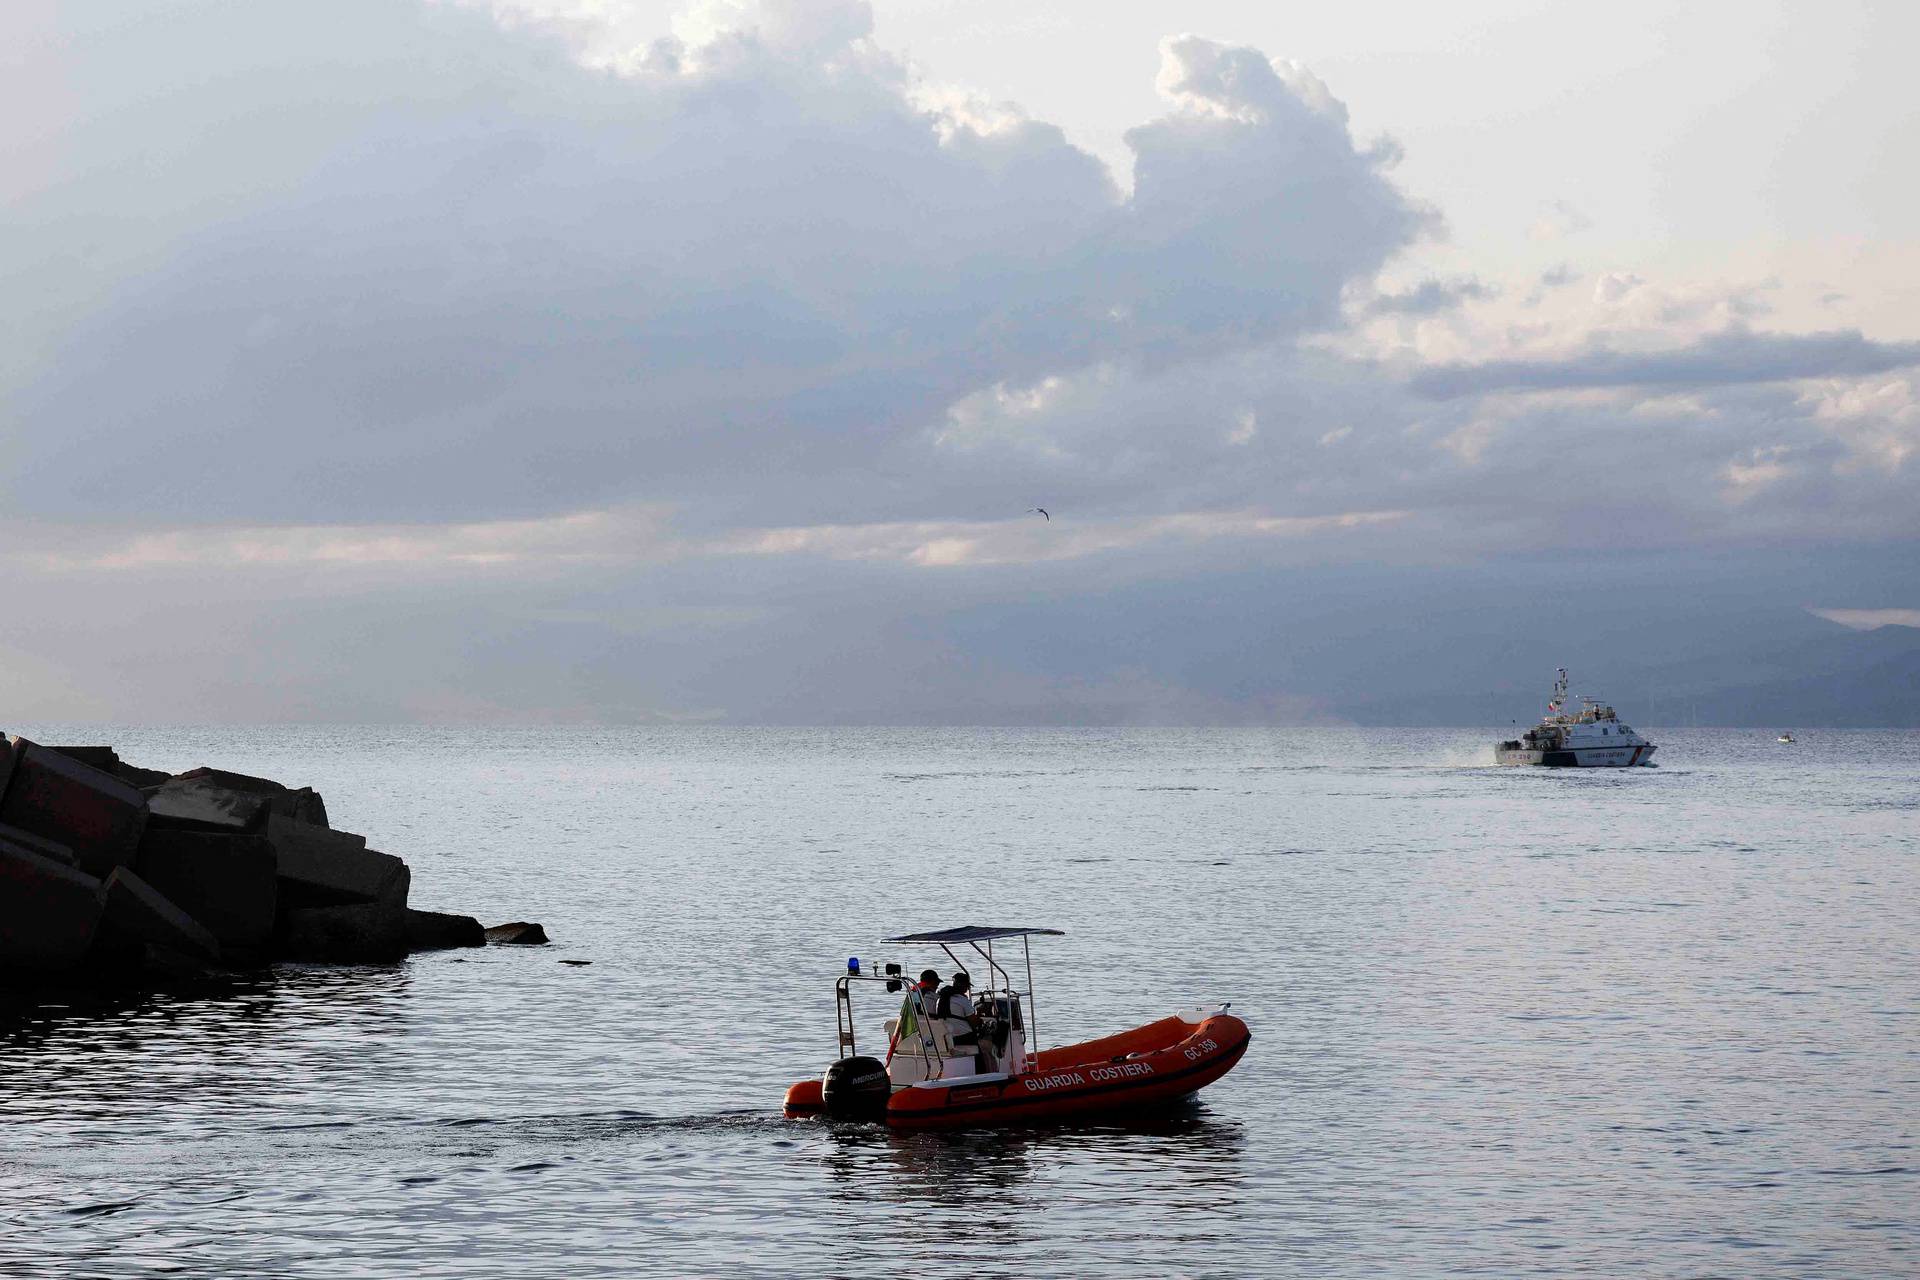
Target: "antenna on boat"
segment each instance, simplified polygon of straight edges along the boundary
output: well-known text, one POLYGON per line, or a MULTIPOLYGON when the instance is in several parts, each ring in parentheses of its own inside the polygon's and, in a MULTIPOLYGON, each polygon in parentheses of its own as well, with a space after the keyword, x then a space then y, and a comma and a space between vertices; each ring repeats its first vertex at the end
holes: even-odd
POLYGON ((1566 668, 1558 668, 1552 696, 1548 705, 1549 712, 1557 715, 1565 711, 1569 683, 1566 668))

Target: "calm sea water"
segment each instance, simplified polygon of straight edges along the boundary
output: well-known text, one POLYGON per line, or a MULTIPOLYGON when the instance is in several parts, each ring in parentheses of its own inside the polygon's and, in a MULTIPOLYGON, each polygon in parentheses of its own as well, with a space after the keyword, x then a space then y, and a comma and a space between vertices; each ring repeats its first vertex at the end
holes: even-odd
POLYGON ((1806 732, 1789 748, 1756 731, 1661 730, 1662 768, 1588 773, 1484 768, 1494 731, 66 729, 16 725, 45 740, 113 740, 136 762, 175 770, 209 762, 319 786, 336 821, 413 864, 415 905, 546 923, 555 946, 428 954, 391 968, 286 968, 215 987, 105 1002, 0 1004, 0 1275, 103 1276, 1173 1275, 1897 1276, 1920 1272, 1920 733, 1806 732), (1037 950, 1038 1033, 1053 1044, 1227 999, 1255 1031, 1244 1063, 1194 1104, 1147 1125, 960 1135, 906 1135, 780 1117, 781 1091, 834 1057, 832 981, 847 959, 945 960, 876 944, 882 933, 966 922, 1042 924, 1068 931, 1037 950))

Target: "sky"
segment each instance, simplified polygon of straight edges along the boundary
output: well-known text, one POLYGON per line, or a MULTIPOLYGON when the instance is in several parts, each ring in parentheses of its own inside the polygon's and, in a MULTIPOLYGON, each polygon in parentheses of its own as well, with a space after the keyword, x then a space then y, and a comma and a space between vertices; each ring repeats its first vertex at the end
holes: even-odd
POLYGON ((1544 4, 1507 0, 1319 6, 779 0, 710 3, 132 0, 106 7, 17 0, 0 13, 0 715, 26 720, 705 723, 1328 723, 1475 718, 1573 663, 1663 706, 1861 655, 1859 636, 1913 633, 1920 607, 1920 97, 1902 60, 1920 35, 1920 9, 1862 3, 1544 4))

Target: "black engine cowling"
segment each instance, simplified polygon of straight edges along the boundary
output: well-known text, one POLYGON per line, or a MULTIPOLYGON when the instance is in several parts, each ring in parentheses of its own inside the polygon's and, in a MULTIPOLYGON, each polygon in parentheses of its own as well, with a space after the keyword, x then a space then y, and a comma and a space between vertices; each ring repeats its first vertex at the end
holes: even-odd
POLYGON ((825 1111, 831 1118, 853 1120, 877 1120, 883 1118, 892 1090, 886 1066, 872 1057, 857 1056, 836 1061, 827 1070, 822 1081, 822 1100, 825 1111))

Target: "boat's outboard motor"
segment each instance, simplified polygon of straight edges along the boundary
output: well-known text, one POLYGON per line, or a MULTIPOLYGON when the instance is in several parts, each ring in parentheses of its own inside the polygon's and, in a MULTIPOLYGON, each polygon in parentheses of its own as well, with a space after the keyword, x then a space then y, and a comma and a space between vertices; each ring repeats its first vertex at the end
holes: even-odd
POLYGON ((832 1118, 851 1120, 878 1120, 884 1117, 892 1088, 886 1065, 872 1057, 856 1056, 837 1061, 827 1069, 822 1081, 822 1100, 825 1112, 832 1118))

